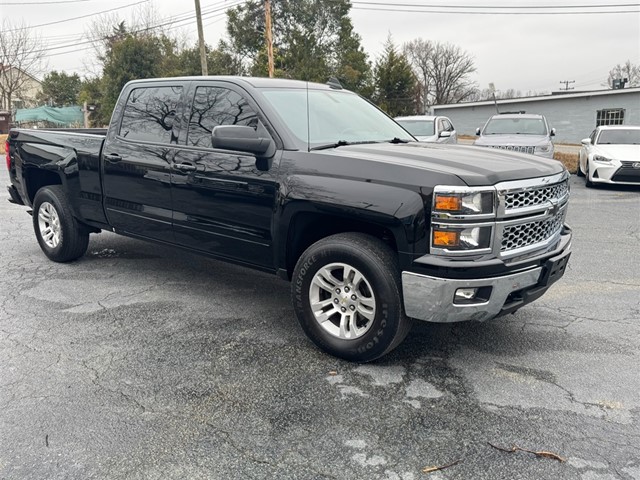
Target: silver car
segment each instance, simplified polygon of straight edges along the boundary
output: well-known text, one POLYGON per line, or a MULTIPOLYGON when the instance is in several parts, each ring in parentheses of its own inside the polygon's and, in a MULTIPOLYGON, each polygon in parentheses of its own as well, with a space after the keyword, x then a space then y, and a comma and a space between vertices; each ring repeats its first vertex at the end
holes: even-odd
POLYGON ((413 116, 396 117, 395 120, 406 130, 421 142, 440 143, 457 143, 457 133, 450 119, 443 116, 434 116, 419 115, 413 116))
POLYGON ((555 134, 555 129, 549 127, 546 119, 543 115, 535 114, 517 114, 500 114, 492 116, 486 123, 483 128, 477 128, 476 133, 479 137, 473 144, 477 146, 488 147, 538 155, 549 158, 554 158, 554 146, 551 139, 555 134))

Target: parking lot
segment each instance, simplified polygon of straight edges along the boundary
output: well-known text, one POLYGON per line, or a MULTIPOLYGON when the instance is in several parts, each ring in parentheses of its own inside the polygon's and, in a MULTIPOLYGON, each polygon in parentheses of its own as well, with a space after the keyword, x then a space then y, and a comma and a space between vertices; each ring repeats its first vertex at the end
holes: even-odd
POLYGON ((583 179, 571 177, 572 195, 568 221, 574 230, 574 251, 566 275, 542 299, 509 316, 489 322, 448 325, 417 323, 404 344, 374 364, 352 364, 324 355, 309 342, 297 324, 290 302, 289 284, 272 276, 108 233, 92 235, 87 256, 69 265, 49 262, 38 247, 26 209, 7 203, 7 171, 0 172, 0 478, 5 479, 201 479, 546 479, 640 479, 640 188, 585 188, 583 179), (519 451, 511 454, 489 445, 555 453, 566 461, 519 451), (456 464, 428 475, 423 468, 456 464))

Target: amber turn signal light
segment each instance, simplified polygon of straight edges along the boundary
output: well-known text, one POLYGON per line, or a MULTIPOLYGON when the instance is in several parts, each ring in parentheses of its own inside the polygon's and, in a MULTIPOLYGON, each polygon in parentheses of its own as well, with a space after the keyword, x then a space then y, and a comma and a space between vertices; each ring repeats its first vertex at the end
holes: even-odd
POLYGON ((435 202, 435 210, 440 211, 460 211, 462 208, 462 201, 460 196, 454 195, 441 195, 436 195, 435 202))
POLYGON ((434 230, 433 235, 433 246, 444 247, 458 246, 460 234, 456 231, 448 231, 434 230))

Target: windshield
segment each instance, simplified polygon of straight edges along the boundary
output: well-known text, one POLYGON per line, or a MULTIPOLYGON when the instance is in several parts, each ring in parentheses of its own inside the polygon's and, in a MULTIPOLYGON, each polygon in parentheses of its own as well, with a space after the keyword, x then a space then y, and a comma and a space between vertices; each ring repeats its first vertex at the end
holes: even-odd
POLYGON ((345 143, 382 142, 393 140, 414 141, 411 136, 391 119, 371 104, 357 95, 347 91, 279 88, 275 89, 263 89, 262 92, 267 101, 271 104, 294 136, 302 143, 310 148, 341 142, 345 143), (307 113, 307 97, 309 107, 307 113))
POLYGON ((433 136, 435 133, 433 120, 395 120, 414 136, 433 136))
POLYGON ((608 144, 616 145, 627 144, 631 144, 640 145, 640 129, 618 129, 614 130, 602 130, 597 141, 597 145, 608 144))
POLYGON ((486 126, 483 133, 484 135, 503 134, 543 135, 547 135, 547 129, 543 119, 535 118, 494 118, 489 121, 486 126))

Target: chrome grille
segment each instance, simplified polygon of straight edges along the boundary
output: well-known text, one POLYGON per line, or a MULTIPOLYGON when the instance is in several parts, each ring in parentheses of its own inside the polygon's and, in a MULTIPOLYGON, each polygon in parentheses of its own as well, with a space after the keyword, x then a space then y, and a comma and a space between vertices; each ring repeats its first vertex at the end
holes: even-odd
POLYGON ((551 185, 519 191, 511 193, 505 193, 505 211, 521 208, 545 204, 547 202, 556 200, 559 201, 567 195, 569 190, 568 179, 564 181, 551 185))
POLYGON ((501 252, 506 252, 537 244, 545 241, 549 239, 559 232, 563 226, 566 212, 566 208, 555 216, 547 219, 526 223, 509 226, 504 228, 502 237, 501 252))
POLYGON ((506 145, 505 145, 497 145, 493 146, 490 146, 490 148, 505 150, 523 153, 534 154, 535 152, 535 147, 533 146, 506 145))

